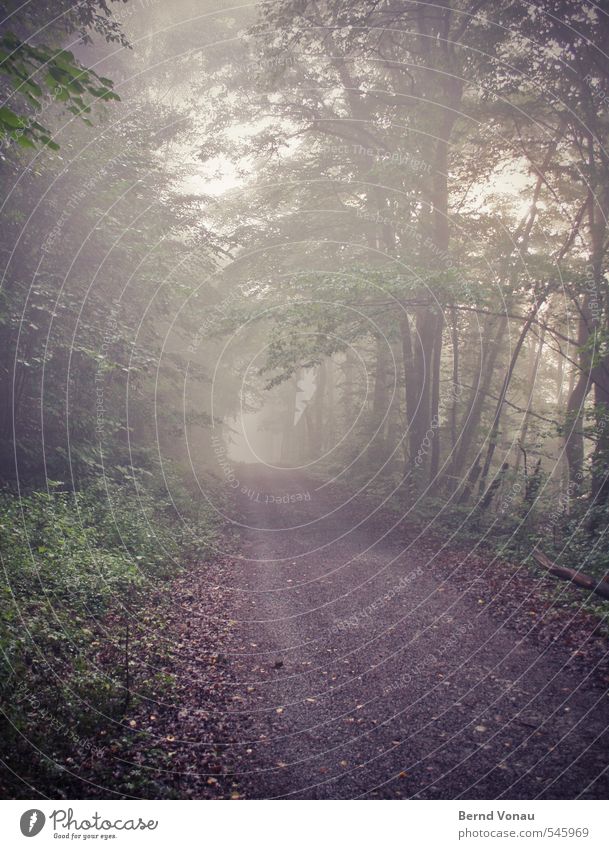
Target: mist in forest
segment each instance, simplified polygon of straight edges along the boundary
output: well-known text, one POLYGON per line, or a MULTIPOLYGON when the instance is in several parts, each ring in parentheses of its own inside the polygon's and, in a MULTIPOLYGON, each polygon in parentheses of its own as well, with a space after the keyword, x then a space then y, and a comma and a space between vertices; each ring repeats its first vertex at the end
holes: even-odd
POLYGON ((0 28, 1 300, 0 521, 3 573, 0 613, 1 790, 6 798, 270 798, 565 799, 606 797, 607 711, 597 695, 609 680, 606 662, 609 542, 609 14, 604 5, 580 0, 440 0, 265 0, 238 7, 224 0, 60 0, 20 3, 4 3, 0 28))

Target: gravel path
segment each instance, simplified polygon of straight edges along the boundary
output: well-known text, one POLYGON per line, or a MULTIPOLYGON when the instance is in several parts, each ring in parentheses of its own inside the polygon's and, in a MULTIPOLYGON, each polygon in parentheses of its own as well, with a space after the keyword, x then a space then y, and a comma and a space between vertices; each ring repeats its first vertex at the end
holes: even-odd
POLYGON ((393 530, 390 515, 371 515, 369 501, 359 497, 346 502, 345 487, 321 484, 306 475, 239 466, 231 551, 189 568, 156 592, 163 594, 163 629, 155 625, 156 598, 150 599, 150 632, 133 671, 135 682, 160 675, 167 681, 155 695, 140 695, 120 725, 100 732, 103 757, 92 760, 87 752, 75 767, 81 785, 66 791, 70 797, 237 798, 608 798, 608 645, 597 617, 580 608, 587 596, 567 583, 533 575, 528 568, 494 561, 489 552, 452 544, 448 536, 404 524, 393 530))
POLYGON ((335 486, 322 486, 303 475, 267 471, 253 466, 240 468, 239 516, 243 524, 240 558, 222 562, 211 577, 229 601, 230 631, 222 658, 231 679, 222 690, 230 711, 221 728, 229 745, 217 751, 218 794, 252 798, 607 798, 608 701, 597 666, 607 647, 595 633, 592 616, 569 623, 570 610, 545 602, 545 617, 554 623, 554 646, 537 639, 539 608, 536 584, 529 573, 519 584, 503 573, 501 588, 488 598, 488 583, 477 578, 456 551, 449 559, 439 543, 419 540, 404 529, 388 532, 391 521, 369 516, 369 506, 359 499, 343 505, 335 486), (575 651, 564 648, 574 636, 578 643, 575 651), (531 587, 531 594, 523 597, 523 586, 531 587))

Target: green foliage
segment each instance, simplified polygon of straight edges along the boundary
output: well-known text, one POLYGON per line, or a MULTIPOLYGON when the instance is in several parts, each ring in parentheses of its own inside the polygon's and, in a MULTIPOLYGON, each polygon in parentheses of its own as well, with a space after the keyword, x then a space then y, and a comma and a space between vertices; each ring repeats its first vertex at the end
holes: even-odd
MULTIPOLYGON (((147 633, 150 628, 163 629, 162 610, 145 610, 150 593, 191 558, 206 556, 217 532, 217 522, 209 515, 187 512, 187 493, 173 494, 184 521, 176 519, 174 503, 155 484, 149 490, 105 480, 76 493, 65 491, 61 482, 49 482, 49 489, 20 497, 6 491, 0 495, 0 543, 4 576, 0 598, 0 704, 4 715, 2 734, 4 756, 18 756, 24 739, 40 746, 49 757, 61 759, 74 751, 89 753, 104 726, 104 716, 120 719, 127 699, 123 655, 125 629, 130 623, 133 643, 139 640, 141 652, 159 651, 156 637, 151 646, 147 633), (146 627, 138 638, 133 637, 141 614, 146 627)), ((153 674, 137 681, 139 695, 163 685, 153 674)))
MULTIPOLYGON (((43 46, 33 46, 20 40, 14 34, 8 33, 0 38, 0 73, 7 77, 15 93, 23 97, 30 107, 37 111, 42 110, 44 101, 53 101, 63 104, 68 111, 82 118, 85 123, 91 125, 88 115, 92 112, 91 102, 121 100, 112 88, 112 81, 79 64, 71 52, 43 46)), ((7 139, 11 139, 23 147, 30 148, 45 146, 53 150, 59 150, 59 145, 51 139, 51 131, 25 112, 21 114, 4 105, 0 110, 0 143, 7 139)))

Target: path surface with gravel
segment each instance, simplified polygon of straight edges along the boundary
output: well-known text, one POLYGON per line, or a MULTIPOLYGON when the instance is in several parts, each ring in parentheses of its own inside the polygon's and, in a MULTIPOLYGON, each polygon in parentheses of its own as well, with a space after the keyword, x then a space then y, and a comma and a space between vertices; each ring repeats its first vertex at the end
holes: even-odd
POLYGON ((586 595, 568 584, 533 575, 527 566, 499 563, 476 546, 457 546, 436 522, 431 533, 405 524, 395 527, 389 511, 373 513, 368 498, 350 498, 338 484, 322 484, 304 474, 268 470, 254 465, 238 467, 232 552, 185 570, 168 588, 172 616, 156 639, 165 645, 163 669, 175 682, 162 704, 144 700, 125 721, 123 742, 108 748, 99 779, 83 793, 186 798, 504 798, 608 798, 609 711, 606 638, 599 631, 599 619, 580 608, 586 595))
MULTIPOLYGON (((242 525, 241 557, 224 564, 219 579, 232 601, 231 634, 224 660, 231 673, 228 763, 235 756, 235 795, 248 797, 317 798, 506 798, 607 797, 609 703, 596 670, 603 644, 578 621, 575 651, 566 652, 560 635, 569 633, 570 609, 561 609, 553 644, 545 644, 534 637, 536 609, 535 580, 511 582, 507 576, 489 599, 487 581, 473 578, 465 558, 444 548, 391 525, 391 520, 370 514, 370 503, 356 498, 347 503, 332 484, 324 486, 306 477, 249 466, 240 469, 239 518, 242 525), (527 585, 532 594, 515 600, 527 585), (574 663, 579 649, 586 662, 574 663), (586 655, 591 640, 597 651, 586 655)), ((546 615, 552 620, 555 606, 546 603, 546 615)))

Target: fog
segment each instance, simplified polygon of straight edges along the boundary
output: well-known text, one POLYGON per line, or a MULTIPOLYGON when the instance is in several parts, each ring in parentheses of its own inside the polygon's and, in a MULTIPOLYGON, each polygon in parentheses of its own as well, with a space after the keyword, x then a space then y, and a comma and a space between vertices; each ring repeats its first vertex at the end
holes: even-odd
POLYGON ((605 683, 609 483, 609 60, 609 17, 602 5, 572 0, 541 2, 374 0, 271 0, 238 6, 222 0, 20 1, 5 4, 0 40, 1 299, 0 524, 4 575, 0 603, 4 783, 11 798, 370 798, 601 798, 606 791, 606 710, 594 694, 605 683))

